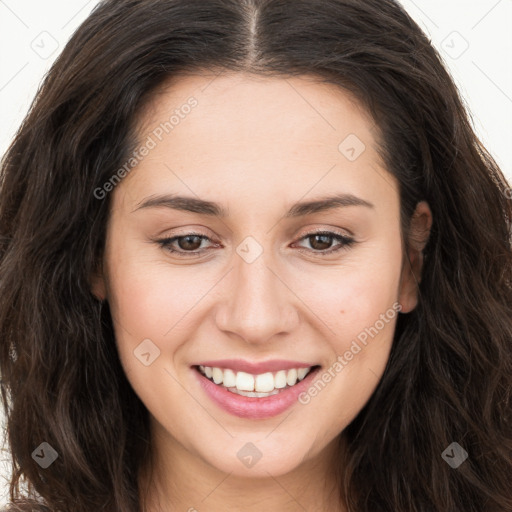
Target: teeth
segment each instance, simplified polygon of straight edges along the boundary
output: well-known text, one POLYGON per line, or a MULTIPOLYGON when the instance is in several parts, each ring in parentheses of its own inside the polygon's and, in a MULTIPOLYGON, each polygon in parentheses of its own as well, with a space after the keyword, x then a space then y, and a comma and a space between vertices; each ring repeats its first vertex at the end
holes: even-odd
POLYGON ((296 369, 292 369, 288 371, 287 378, 287 384, 290 386, 292 386, 296 384, 297 380, 297 371, 296 369))
POLYGON ((308 368, 301 368, 297 370, 298 378, 299 381, 303 380, 307 374, 309 370, 308 368))
POLYGON ((255 381, 254 389, 258 392, 269 392, 273 390, 275 386, 274 385, 274 377, 272 373, 269 372, 262 374, 256 376, 255 381))
POLYGON ((235 387, 233 388, 227 388, 233 393, 248 397, 256 397, 261 398, 274 395, 279 393, 279 390, 275 389, 272 391, 267 393, 263 392, 254 392, 240 391, 235 387))
POLYGON ((224 373, 223 378, 223 385, 228 388, 235 387, 236 387, 236 373, 229 369, 225 369, 223 373, 224 373))
POLYGON ((223 382, 223 371, 219 368, 216 367, 212 368, 212 377, 215 384, 219 384, 223 382))
POLYGON ((275 381, 275 385, 274 383, 276 389, 280 389, 286 387, 287 383, 287 371, 283 370, 277 372, 274 378, 275 381))
POLYGON ((254 391, 254 376, 250 374, 243 372, 238 372, 236 378, 236 382, 235 386, 238 390, 243 391, 254 391))
POLYGON ((303 380, 312 368, 299 368, 287 370, 281 370, 274 373, 268 372, 258 375, 254 375, 244 372, 236 372, 230 369, 224 369, 216 367, 207 367, 200 365, 199 370, 217 385, 221 385, 233 392, 243 396, 258 397, 264 397, 276 394, 283 388, 294 386, 299 381, 303 380))

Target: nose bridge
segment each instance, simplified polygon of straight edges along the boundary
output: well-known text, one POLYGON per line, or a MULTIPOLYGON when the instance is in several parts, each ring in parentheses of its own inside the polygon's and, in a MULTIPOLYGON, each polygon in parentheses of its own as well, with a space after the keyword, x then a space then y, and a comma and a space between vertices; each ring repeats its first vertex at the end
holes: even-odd
POLYGON ((263 252, 253 260, 250 256, 252 250, 252 257, 257 247, 251 245, 249 240, 249 245, 240 244, 233 259, 234 268, 227 283, 225 298, 217 315, 217 325, 222 331, 235 333, 248 342, 255 343, 263 343, 276 334, 291 331, 296 320, 296 315, 287 289, 271 269, 272 267, 271 259, 263 252))

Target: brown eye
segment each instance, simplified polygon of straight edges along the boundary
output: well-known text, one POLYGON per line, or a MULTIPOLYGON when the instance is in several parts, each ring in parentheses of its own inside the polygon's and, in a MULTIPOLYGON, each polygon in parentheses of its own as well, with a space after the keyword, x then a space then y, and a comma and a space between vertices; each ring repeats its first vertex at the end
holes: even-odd
POLYGON ((308 239, 311 247, 315 250, 323 251, 324 250, 329 249, 332 245, 334 237, 332 235, 320 234, 316 234, 312 235, 308 235, 308 239))
POLYGON ((195 251, 199 249, 201 245, 202 239, 203 237, 196 235, 188 235, 176 238, 179 248, 185 251, 195 251))
POLYGON ((155 241, 167 251, 176 254, 174 255, 193 256, 197 256, 206 251, 207 248, 201 247, 202 241, 211 242, 211 240, 206 236, 194 233, 190 233, 185 235, 172 237, 155 241))
POLYGON ((304 248, 304 246, 299 246, 301 251, 315 254, 320 256, 327 255, 346 249, 347 249, 357 242, 351 237, 333 232, 325 231, 327 232, 315 232, 307 234, 300 239, 300 241, 306 241, 311 248, 304 248), (337 244, 333 244, 336 240, 337 244))

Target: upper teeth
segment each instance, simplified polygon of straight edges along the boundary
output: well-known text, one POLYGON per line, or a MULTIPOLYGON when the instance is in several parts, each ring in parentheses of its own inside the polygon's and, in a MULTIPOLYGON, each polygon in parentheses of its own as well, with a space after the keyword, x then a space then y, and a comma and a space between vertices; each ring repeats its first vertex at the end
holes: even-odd
POLYGON ((221 385, 227 388, 235 388, 239 391, 266 393, 294 385, 299 381, 305 378, 311 369, 311 367, 286 370, 281 370, 274 373, 268 372, 262 374, 254 375, 242 371, 236 372, 230 369, 224 369, 216 367, 199 366, 200 371, 203 373, 216 384, 221 385))

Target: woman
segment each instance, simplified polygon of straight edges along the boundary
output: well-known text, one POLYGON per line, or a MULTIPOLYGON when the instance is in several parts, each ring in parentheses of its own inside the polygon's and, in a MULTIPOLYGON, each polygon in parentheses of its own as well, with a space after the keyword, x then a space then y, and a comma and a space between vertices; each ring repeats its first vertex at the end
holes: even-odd
POLYGON ((475 135, 454 85, 422 31, 393 0, 171 0, 108 0, 101 2, 69 42, 51 70, 3 162, 1 197, 0 315, 2 388, 13 466, 10 510, 65 511, 401 511, 512 511, 511 334, 512 270, 510 185, 475 135))

